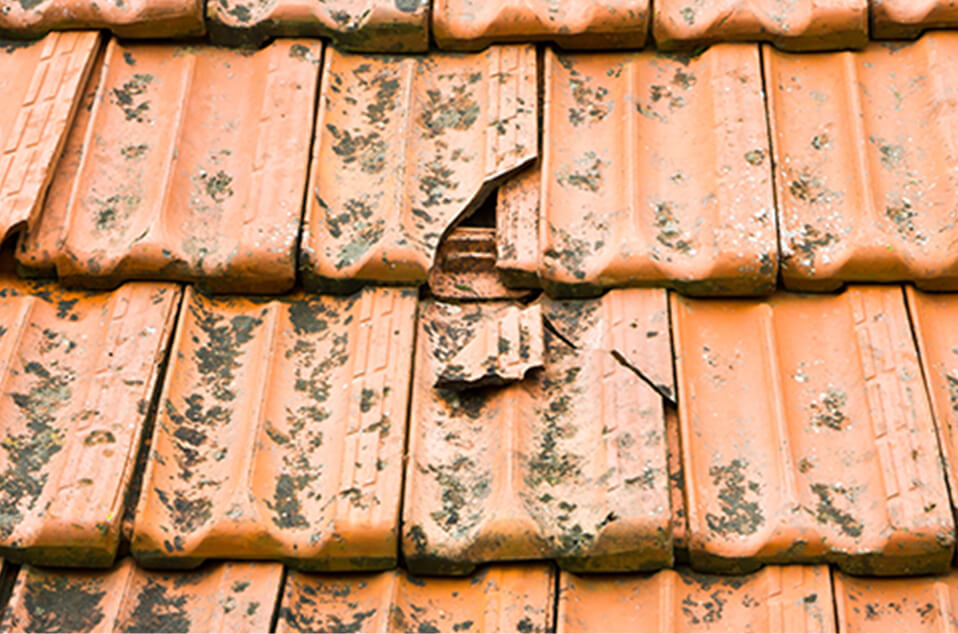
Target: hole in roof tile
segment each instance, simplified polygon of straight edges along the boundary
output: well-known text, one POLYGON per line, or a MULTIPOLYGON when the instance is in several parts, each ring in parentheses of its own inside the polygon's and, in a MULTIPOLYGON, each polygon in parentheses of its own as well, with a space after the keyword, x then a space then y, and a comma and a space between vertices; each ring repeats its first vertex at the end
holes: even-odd
POLYGON ((487 196, 474 212, 464 218, 460 225, 464 227, 496 228, 498 189, 487 196))

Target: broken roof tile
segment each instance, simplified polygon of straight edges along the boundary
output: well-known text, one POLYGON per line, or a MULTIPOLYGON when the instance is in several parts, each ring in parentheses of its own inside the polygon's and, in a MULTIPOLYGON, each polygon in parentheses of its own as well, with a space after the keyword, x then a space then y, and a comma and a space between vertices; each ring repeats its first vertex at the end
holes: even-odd
POLYGON ((914 38, 926 29, 939 28, 953 28, 958 26, 958 0, 871 0, 871 23, 870 34, 877 39, 893 39, 914 38))
POLYGON ((953 555, 954 527, 933 421, 900 287, 850 287, 839 295, 802 296, 782 293, 765 301, 731 300, 723 302, 672 297, 680 399, 679 407, 692 566, 705 570, 753 570, 763 563, 834 562, 853 574, 919 574, 944 570, 953 555))
POLYGON ((149 566, 188 567, 205 558, 279 559, 300 567, 330 570, 388 568, 396 563, 402 462, 417 298, 414 289, 368 289, 347 298, 297 294, 270 301, 260 298, 208 297, 188 289, 160 402, 149 463, 136 516, 131 552, 149 566))
POLYGON ((504 283, 513 288, 536 288, 540 286, 537 274, 538 260, 540 177, 539 167, 536 163, 505 182, 497 191, 496 228, 496 266, 504 283))
POLYGON ((494 228, 457 226, 439 246, 436 264, 429 272, 428 283, 431 294, 439 299, 457 301, 470 301, 500 299, 519 299, 530 295, 530 290, 512 289, 505 285, 505 280, 496 263, 497 249, 496 232, 494 228))
MULTIPOLYGON (((633 368, 608 351, 642 355, 660 343, 638 328, 631 328, 651 306, 666 305, 664 290, 636 289, 610 293, 601 299, 576 301, 544 301, 542 311, 553 324, 575 325, 573 346, 554 327, 545 329, 545 368, 510 386, 457 392, 433 388, 437 360, 431 354, 427 329, 459 332, 464 318, 435 309, 426 301, 420 319, 405 493, 403 551, 409 570, 461 574, 481 563, 500 560, 556 558, 561 565, 578 570, 623 570, 652 569, 671 564, 672 548, 663 400, 633 368)), ((641 366, 642 358, 629 361, 641 366)))
POLYGON ((166 44, 122 44, 113 39, 108 46, 103 75, 62 235, 52 226, 49 235, 35 238, 44 245, 64 244, 55 263, 62 279, 84 286, 108 286, 130 278, 159 278, 195 281, 213 290, 276 293, 292 287, 295 277, 295 249, 306 182, 314 97, 318 80, 321 45, 314 41, 283 40, 255 53, 200 46, 184 47, 166 44))
POLYGON ((766 294, 774 288, 777 271, 776 225, 758 48, 754 45, 716 45, 693 59, 647 52, 623 54, 547 54, 539 270, 544 287, 553 295, 593 295, 610 286, 668 285, 693 294, 766 294))
POLYGON ((64 145, 70 125, 82 96, 82 91, 101 42, 100 35, 95 32, 53 33, 35 42, 0 42, 0 92, 5 96, 0 102, 0 207, 0 241, 18 226, 35 223, 64 145))
POLYGON ((496 42, 552 41, 565 48, 581 49, 642 48, 646 41, 651 10, 649 0, 603 0, 597 3, 586 0, 575 0, 558 3, 548 0, 501 0, 497 2, 486 2, 482 0, 435 0, 432 12, 433 34, 440 48, 452 50, 478 50, 496 42))
POLYGON ((61 31, 80 29, 108 29, 120 37, 129 38, 164 38, 198 36, 205 34, 202 0, 118 0, 111 2, 99 2, 95 0, 22 0, 5 2, 0 13, 0 35, 19 38, 34 37, 54 30, 61 31))
POLYGON ((833 290, 851 281, 880 282, 910 280, 922 287, 937 290, 958 289, 958 256, 952 247, 958 238, 958 214, 952 204, 958 192, 958 179, 951 167, 954 163, 952 120, 958 100, 958 76, 949 69, 958 52, 958 33, 929 33, 916 43, 873 44, 861 52, 794 55, 766 49, 766 75, 775 161, 782 248, 782 276, 786 287, 798 290, 833 290))
POLYGON ((552 627, 554 572, 548 565, 530 563, 486 567, 465 578, 415 577, 398 570, 373 574, 338 576, 291 572, 287 579, 277 626, 277 632, 349 631, 361 632, 546 632, 552 627))
POLYGON ((827 566, 769 566, 750 575, 725 577, 692 572, 686 569, 666 570, 650 575, 611 576, 582 576, 561 572, 558 609, 558 632, 781 632, 835 632, 831 582, 827 566))
POLYGON ((58 632, 269 632, 271 619, 282 581, 282 565, 277 563, 220 563, 189 572, 149 572, 137 567, 131 559, 125 558, 109 571, 41 569, 28 566, 21 569, 2 623, 3 631, 58 632))
POLYGON ((784 2, 777 0, 656 0, 652 27, 656 43, 660 50, 676 50, 721 42, 742 41, 768 41, 783 49, 801 51, 864 47, 868 40, 868 0, 820 0, 797 2, 784 2))
POLYGON ((682 460, 682 448, 680 436, 678 414, 675 406, 666 406, 665 411, 665 420, 668 449, 668 457, 670 492, 672 516, 672 526, 673 542, 677 558, 681 557, 683 561, 687 564, 688 552, 688 535, 687 516, 685 508, 685 491, 684 471, 682 460))
POLYGON ((210 35, 214 42, 230 45, 259 46, 272 37, 330 37, 338 49, 373 52, 425 52, 429 45, 429 0, 209 0, 206 5, 210 35))
POLYGON ((432 53, 427 56, 386 57, 344 54, 330 48, 324 66, 312 174, 302 240, 301 267, 307 289, 350 290, 365 282, 424 284, 441 242, 457 222, 475 210, 504 177, 534 159, 537 151, 537 120, 536 50, 534 46, 498 46, 477 54, 432 53))
POLYGON ((915 633, 952 632, 958 629, 958 571, 954 570, 947 574, 914 578, 879 579, 849 576, 835 570, 833 577, 837 618, 840 631, 848 633, 909 632, 915 633))

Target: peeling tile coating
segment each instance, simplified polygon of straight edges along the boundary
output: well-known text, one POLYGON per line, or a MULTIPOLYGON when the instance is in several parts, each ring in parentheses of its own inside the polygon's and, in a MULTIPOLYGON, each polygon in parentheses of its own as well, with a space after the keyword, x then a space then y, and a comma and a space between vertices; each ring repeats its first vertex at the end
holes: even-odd
POLYGON ((0 509, 0 553, 9 560, 47 565, 102 567, 112 564, 118 545, 124 501, 158 373, 173 325, 181 290, 171 283, 130 283, 111 293, 83 293, 64 291, 54 283, 24 282, 6 276, 0 282, 0 509))
POLYGON ((287 579, 276 630, 283 633, 294 632, 548 632, 552 623, 554 592, 554 572, 548 565, 533 564, 501 565, 483 568, 468 578, 417 577, 396 570, 374 574, 338 576, 291 572, 287 579))
POLYGON ((158 573, 137 568, 132 559, 125 558, 109 571, 72 571, 24 567, 20 572, 2 623, 2 631, 62 632, 264 632, 269 630, 271 618, 282 580, 282 565, 277 563, 244 563, 232 562, 209 565, 197 571, 158 573))
POLYGON ((487 2, 483 0, 435 0, 432 19, 434 37, 440 48, 452 50, 478 50, 496 42, 552 41, 565 48, 579 49, 642 48, 645 44, 648 33, 650 14, 650 0, 603 0, 597 3, 586 0, 570 0, 560 3, 549 0, 502 0, 498 2, 487 2))
POLYGON ((499 46, 478 54, 432 53, 426 56, 366 56, 345 54, 329 49, 324 67, 311 180, 304 225, 300 264, 306 289, 351 290, 366 282, 417 285, 425 282, 441 241, 456 223, 477 208, 505 176, 535 159, 537 151, 537 118, 536 52, 534 46, 499 46))
POLYGON ((429 271, 428 282, 430 293, 439 299, 458 301, 471 301, 497 299, 519 299, 529 295, 529 291, 506 287, 504 277, 496 265, 497 242, 494 228, 459 226, 452 230, 446 239, 439 246, 436 265, 429 271))
POLYGON ((958 78, 950 68, 958 53, 958 33, 930 33, 917 42, 873 44, 860 53, 788 55, 766 48, 766 82, 769 88, 769 110, 775 155, 782 252, 782 276, 787 289, 823 291, 837 289, 846 281, 882 282, 908 280, 930 290, 958 289, 958 257, 953 248, 958 236, 958 180, 952 168, 956 160, 953 125, 958 99, 958 78))
POLYGON ((542 312, 548 324, 561 324, 545 330, 545 367, 520 382, 501 388, 455 392, 433 388, 437 361, 430 353, 428 330, 443 326, 456 333, 462 318, 437 323, 444 315, 426 302, 419 326, 405 494, 403 552, 410 571, 461 575, 483 562, 554 557, 564 567, 577 570, 622 570, 653 569, 672 564, 672 546, 664 416, 661 397, 609 349, 644 351, 645 333, 632 326, 649 303, 645 296, 659 294, 664 305, 664 290, 613 291, 600 300, 543 301, 542 312), (563 326, 574 338, 560 334, 563 326))
POLYGON ((914 38, 926 29, 939 28, 953 28, 958 26, 958 0, 871 0, 871 36, 877 39, 893 39, 914 38))
POLYGON ((545 136, 543 153, 538 272, 544 286, 552 296, 596 295, 606 287, 668 285, 692 294, 764 294, 773 291, 777 272, 776 223, 758 49, 753 45, 730 44, 714 46, 697 57, 668 56, 654 53, 566 55, 549 51, 546 58, 545 136))
POLYGON ((744 576, 720 576, 697 573, 684 569, 664 570, 652 575, 610 576, 580 576, 561 572, 558 611, 558 632, 797 632, 836 632, 832 601, 832 587, 827 566, 769 566, 756 573, 744 576))
POLYGON ((0 42, 0 121, 0 241, 15 227, 35 223, 66 139, 68 131, 101 40, 97 32, 74 32, 59 34, 51 34, 36 42, 0 42))
POLYGON ((261 298, 210 298, 188 289, 162 395, 131 546, 134 556, 147 566, 190 567, 207 558, 278 559, 302 568, 332 570, 374 570, 395 566, 403 453, 417 294, 411 289, 368 289, 349 297, 327 297, 298 294, 271 301, 261 298))
POLYGON ((673 297, 672 313, 681 399, 679 405, 685 474, 691 564, 698 569, 739 571, 753 569, 764 563, 835 563, 851 574, 921 574, 945 570, 954 552, 954 526, 932 418, 900 287, 860 287, 830 296, 777 295, 766 301, 708 301, 673 297))
POLYGON ((504 183, 498 191, 496 218, 496 266, 500 273, 504 283, 513 288, 538 288, 540 284, 537 276, 538 258, 540 175, 538 163, 527 168, 504 183))
POLYGON ((425 52, 429 46, 429 0, 208 0, 206 7, 210 35, 214 42, 232 46, 238 45, 257 47, 272 37, 319 37, 330 38, 339 50, 400 53, 425 52))
POLYGON ((652 29, 659 50, 676 50, 721 42, 742 41, 767 41, 782 49, 800 51, 859 48, 868 43, 868 0, 804 0, 797 2, 786 0, 656 0, 652 29))
POLYGON ((71 284, 105 287, 130 278, 163 278, 197 282, 215 291, 274 294, 291 288, 295 278, 295 249, 306 182, 314 98, 318 80, 321 45, 314 41, 283 40, 253 54, 204 46, 185 47, 163 44, 121 44, 115 40, 109 43, 100 89, 94 107, 63 235, 43 238, 64 243, 56 262, 60 277, 71 284))
POLYGON ((0 14, 0 35, 18 38, 31 38, 53 31, 63 31, 79 29, 107 29, 123 38, 163 38, 200 36, 205 33, 202 0, 119 0, 109 1, 85 0, 9 0, 4 2, 0 14))
POLYGON ((837 617, 841 632, 854 633, 905 632, 919 633, 950 632, 958 630, 958 571, 953 570, 949 573, 936 576, 913 578, 881 579, 854 577, 835 571, 833 577, 837 617))

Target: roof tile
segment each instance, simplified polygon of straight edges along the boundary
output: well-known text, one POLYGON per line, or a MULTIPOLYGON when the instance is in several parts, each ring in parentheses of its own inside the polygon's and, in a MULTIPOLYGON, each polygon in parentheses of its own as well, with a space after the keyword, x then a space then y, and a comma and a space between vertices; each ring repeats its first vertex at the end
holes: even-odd
POLYGON ((682 461, 682 450, 677 409, 673 406, 665 408, 665 418, 668 449, 668 460, 670 492, 672 516, 672 526, 673 542, 677 559, 681 557, 687 564, 688 546, 688 524, 685 506, 685 476, 682 461))
POLYGON ((409 570, 451 573, 466 573, 476 564, 497 560, 555 558, 564 566, 579 570, 627 570, 657 568, 672 563, 672 548, 663 406, 661 397, 629 366, 608 352, 614 347, 625 354, 656 354, 655 347, 668 346, 667 337, 648 339, 644 330, 634 326, 650 312, 665 311, 666 297, 663 290, 638 289, 613 292, 598 300, 544 301, 542 310, 548 321, 574 330, 575 339, 563 337, 555 326, 545 330, 545 367, 521 382, 500 388, 454 392, 433 388, 437 360, 431 355, 428 331, 459 333, 468 313, 457 315, 425 305, 420 318, 405 494, 403 549, 409 570))
POLYGON ((137 510, 132 553, 147 565, 190 566, 205 558, 280 559, 301 567, 331 570, 387 568, 395 564, 405 426, 411 369, 416 292, 406 289, 368 289, 350 297, 294 295, 271 301, 254 298, 209 298, 191 290, 187 292, 161 400, 151 453, 137 510))
POLYGON ((834 562, 855 574, 917 574, 944 570, 953 554, 954 527, 931 414, 901 291, 898 287, 851 287, 840 295, 804 296, 781 294, 764 301, 710 301, 674 297, 672 314, 676 346, 691 563, 697 568, 715 570, 750 570, 763 563, 834 562))
POLYGON ((953 570, 949 573, 937 576, 913 578, 879 579, 848 576, 837 571, 833 575, 837 619, 841 632, 854 633, 903 632, 922 633, 954 631, 958 626, 958 572, 953 570))
POLYGON ((497 192, 496 225, 496 266, 506 284, 514 288, 538 288, 540 284, 537 274, 538 261, 540 184, 541 180, 538 163, 525 169, 502 185, 497 192))
POLYGON ((913 38, 926 29, 935 28, 953 28, 958 26, 958 1, 954 0, 871 0, 871 36, 877 39, 886 39, 913 38))
POLYGON ((108 29, 123 38, 165 38, 204 35, 203 0, 121 0, 113 2, 98 2, 94 0, 30 0, 15 2, 5 2, 0 18, 0 34, 19 38, 37 36, 53 30, 96 29, 108 29))
POLYGON ((476 54, 431 53, 427 56, 392 57, 352 55, 330 50, 324 66, 310 196, 307 206, 301 257, 305 285, 310 289, 349 290, 364 282, 424 284, 441 241, 458 221, 476 209, 503 177, 537 157, 537 110, 536 55, 535 46, 501 46, 476 54))
POLYGON ((24 282, 5 276, 0 282, 0 441, 0 503, 5 511, 0 516, 0 551, 11 560, 42 564, 99 567, 112 564, 118 545, 123 506, 154 388, 172 330, 181 290, 171 283, 129 283, 110 293, 78 293, 63 290, 55 284, 24 282))
POLYGON ((428 283, 431 294, 440 299, 456 301, 471 301, 495 299, 520 299, 531 294, 528 290, 506 287, 506 278, 497 267, 497 254, 498 248, 495 228, 458 226, 450 232, 448 236, 439 246, 436 264, 429 272, 428 283))
POLYGON ((552 627, 554 573, 548 565, 532 564, 484 567, 468 578, 413 577, 402 571, 395 570, 372 575, 333 576, 292 572, 288 576, 277 625, 277 632, 349 631, 360 632, 547 632, 552 627))

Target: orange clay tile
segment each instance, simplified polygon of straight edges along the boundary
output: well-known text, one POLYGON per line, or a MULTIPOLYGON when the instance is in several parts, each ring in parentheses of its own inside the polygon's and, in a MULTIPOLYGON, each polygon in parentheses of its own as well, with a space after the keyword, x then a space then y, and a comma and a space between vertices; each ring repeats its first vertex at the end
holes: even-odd
POLYGON ((541 306, 539 301, 528 306, 504 302, 488 302, 465 304, 455 304, 430 301, 424 305, 420 316, 423 334, 427 341, 426 351, 436 372, 433 385, 442 389, 469 389, 507 384, 524 378, 530 370, 543 367, 543 328, 541 306))
POLYGON ((913 38, 926 29, 937 28, 953 28, 958 26, 958 0, 870 0, 871 8, 871 35, 877 39, 890 39, 913 38))
POLYGON ((496 227, 496 265, 504 284, 514 288, 538 288, 540 284, 537 276, 538 254, 540 184, 541 180, 538 165, 532 165, 504 183, 497 192, 496 227))
POLYGON ((756 573, 744 576, 720 576, 697 573, 685 569, 665 570, 651 575, 603 576, 579 576, 562 572, 560 579, 557 632, 566 632, 835 632, 831 582, 827 566, 769 566, 756 573))
POLYGON ((163 391, 151 451, 135 521, 132 553, 147 566, 189 567, 206 558, 285 560, 305 569, 386 569, 396 563, 403 446, 412 360, 416 292, 398 289, 368 289, 349 297, 327 297, 298 294, 271 301, 253 298, 209 298, 189 289, 186 294, 163 391))
POLYGON ((799 51, 859 48, 868 43, 868 0, 803 0, 798 2, 777 0, 656 0, 653 22, 653 33, 659 50, 672 50, 729 41, 768 41, 783 49, 799 51))
POLYGON ((698 569, 739 571, 753 569, 764 563, 834 562, 853 574, 919 574, 944 570, 953 554, 954 527, 930 409, 900 287, 851 287, 839 295, 777 295, 767 301, 714 301, 673 298, 672 315, 676 344, 679 403, 691 564, 698 569))
POLYGON ((0 505, 0 552, 9 560, 51 565, 102 567, 111 565, 118 546, 124 496, 128 488, 147 412, 173 326, 181 291, 173 284, 131 283, 111 293, 81 293, 64 291, 57 284, 24 282, 8 277, 0 279, 0 505))
POLYGON ((278 632, 515 632, 547 632, 552 626, 554 595, 554 571, 547 565, 531 563, 485 567, 467 578, 415 577, 398 570, 372 574, 334 576, 293 572, 287 577, 277 624, 278 632))
POLYGON ((257 47, 272 37, 294 36, 331 38, 336 47, 342 50, 377 52, 425 52, 429 45, 429 0, 208 0, 206 10, 211 38, 216 42, 233 46, 237 45, 257 47))
POLYGON ((478 50, 494 42, 515 41, 523 42, 549 40, 565 48, 589 49, 630 48, 642 48, 646 41, 650 15, 650 0, 603 0, 597 3, 586 0, 573 0, 560 3, 549 0, 504 0, 497 2, 486 2, 482 0, 436 0, 433 4, 432 26, 435 39, 440 48, 455 50, 478 50))
POLYGON ((953 105, 958 99, 958 77, 950 69, 958 52, 958 33, 929 33, 916 43, 872 44, 863 52, 793 55, 766 49, 765 64, 775 159, 782 249, 782 274, 786 287, 798 290, 833 290, 850 281, 882 282, 908 280, 932 290, 958 289, 958 256, 953 247, 958 238, 958 213, 953 202, 958 193, 958 177, 952 172, 956 154, 951 150, 953 105))
POLYGON ((130 278, 157 278, 195 281, 216 291, 279 293, 293 286, 295 275, 295 248, 304 194, 321 45, 313 41, 283 40, 253 54, 204 46, 182 47, 166 44, 121 44, 114 39, 109 46, 65 222, 35 237, 39 249, 51 250, 62 243, 56 262, 58 272, 68 283, 94 287, 109 286, 130 278))
POLYGON ((665 410, 665 419, 668 449, 668 462, 672 516, 672 526, 673 542, 677 557, 680 553, 687 562, 688 541, 687 536, 688 530, 684 494, 685 487, 677 409, 673 406, 667 406, 665 410))
POLYGON ((529 291, 507 288, 503 275, 496 266, 497 245, 495 229, 482 227, 460 227, 455 228, 439 246, 436 265, 429 271, 428 282, 430 291, 436 298, 458 301, 471 301, 493 299, 517 299, 529 295, 529 291))
MULTIPOLYGON (((36 42, 0 42, 0 92, 4 96, 0 103, 0 241, 13 229, 35 222, 65 142, 68 130, 82 96, 82 90, 101 42, 100 35, 94 31, 51 34, 36 42)), ((7 9, 15 3, 4 3, 7 9)))
POLYGON ((836 570, 833 577, 837 618, 841 632, 854 633, 901 632, 954 632, 958 627, 958 571, 953 570, 948 574, 928 577, 881 579, 847 576, 836 570))
MULTIPOLYGON (((643 329, 634 327, 646 312, 666 308, 664 290, 635 289, 609 293, 603 299, 575 301, 543 301, 542 314, 546 320, 544 369, 530 373, 524 380, 504 387, 456 392, 433 388, 438 361, 431 353, 429 331, 454 337, 468 321, 425 302, 419 324, 403 517, 403 552, 410 571, 460 574, 489 561, 552 558, 574 570, 627 570, 660 568, 673 561, 663 400, 632 368, 609 351, 614 349, 639 364, 633 355, 657 356, 656 346, 668 345, 667 337, 648 339, 643 329), (561 330, 574 331, 574 338, 558 334, 561 330)), ((484 313, 509 305, 484 304, 484 313)))
POLYGON ((365 282, 423 284, 436 257, 437 247, 455 224, 476 209, 504 177, 535 158, 537 150, 537 118, 536 52, 534 46, 499 46, 477 54, 433 53, 427 56, 394 57, 351 55, 329 50, 324 64, 317 130, 300 263, 307 289, 350 290, 365 282))
POLYGON ((109 571, 74 571, 25 567, 20 571, 2 623, 2 631, 68 632, 268 632, 282 581, 282 566, 277 563, 221 563, 190 572, 156 573, 137 568, 132 559, 125 558, 109 571))
POLYGON ((777 267, 775 216, 758 49, 755 45, 735 44, 714 46, 694 59, 653 53, 561 55, 549 50, 545 62, 546 87, 542 170, 539 272, 544 287, 553 295, 593 295, 610 286, 669 285, 694 294, 764 294, 774 289, 777 267))
POLYGON ((86 0, 21 0, 4 2, 0 16, 0 35, 18 38, 33 37, 55 30, 90 29, 108 29, 123 38, 166 38, 204 35, 203 0, 112 0, 108 1, 86 0))

